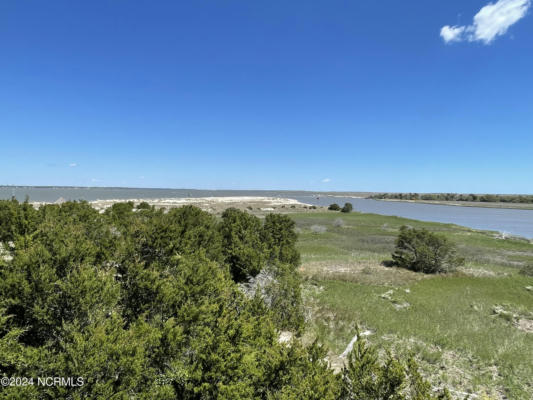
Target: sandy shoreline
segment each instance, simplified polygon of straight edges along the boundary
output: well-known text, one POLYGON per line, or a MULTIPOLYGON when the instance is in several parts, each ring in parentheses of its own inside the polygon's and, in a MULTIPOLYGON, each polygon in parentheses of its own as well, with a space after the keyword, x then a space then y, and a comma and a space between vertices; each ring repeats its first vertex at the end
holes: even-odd
MULTIPOLYGON (((186 205, 193 205, 210 212, 220 212, 228 208, 232 207, 240 209, 251 209, 261 211, 272 211, 280 208, 299 209, 312 207, 310 204, 303 203, 294 199, 274 197, 248 196, 228 196, 224 197, 168 198, 143 198, 121 199, 111 199, 90 201, 89 204, 96 209, 102 211, 110 207, 116 203, 131 202, 135 205, 145 202, 157 208, 174 208, 186 205)), ((65 200, 59 199, 55 202, 32 202, 33 207, 39 207, 45 204, 61 204, 65 200)))

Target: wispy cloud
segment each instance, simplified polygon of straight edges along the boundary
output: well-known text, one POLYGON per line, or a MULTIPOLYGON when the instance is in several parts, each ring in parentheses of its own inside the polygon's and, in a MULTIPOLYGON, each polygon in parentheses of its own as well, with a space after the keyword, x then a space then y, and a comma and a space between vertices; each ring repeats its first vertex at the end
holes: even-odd
POLYGON ((495 3, 491 3, 482 8, 474 17, 472 25, 464 26, 451 26, 447 25, 441 28, 440 35, 446 43, 461 41, 480 41, 486 44, 490 44, 494 39, 506 33, 510 26, 514 24, 524 17, 531 5, 531 0, 499 0, 495 3))
POLYGON ((329 178, 325 178, 321 180, 322 183, 326 183, 331 182, 331 179, 329 178))
POLYGON ((77 167, 78 164, 76 163, 70 163, 69 166, 70 168, 77 167))

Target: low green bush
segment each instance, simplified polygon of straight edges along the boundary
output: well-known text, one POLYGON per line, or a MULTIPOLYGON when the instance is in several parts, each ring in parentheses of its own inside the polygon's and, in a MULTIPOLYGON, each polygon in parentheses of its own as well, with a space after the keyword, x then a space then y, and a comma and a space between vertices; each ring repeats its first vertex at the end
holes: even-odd
POLYGON ((341 210, 341 212, 346 213, 350 213, 353 209, 353 205, 347 201, 341 210))
POLYGON ((141 201, 135 208, 138 210, 147 210, 151 209, 151 208, 150 204, 145 201, 141 201))
POLYGON ((335 203, 331 204, 328 208, 328 210, 335 211, 340 211, 341 209, 341 208, 338 204, 335 203))
POLYGON ((402 226, 398 237, 396 241, 396 247, 392 257, 396 266, 419 272, 428 273, 444 273, 451 272, 464 263, 464 259, 457 256, 455 245, 444 236, 433 233, 425 229, 418 229, 402 226))

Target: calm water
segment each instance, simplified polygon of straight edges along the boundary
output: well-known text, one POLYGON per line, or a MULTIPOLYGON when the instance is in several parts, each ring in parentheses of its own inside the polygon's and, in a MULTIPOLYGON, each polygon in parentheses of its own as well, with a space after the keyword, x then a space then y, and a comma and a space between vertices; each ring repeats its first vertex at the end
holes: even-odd
POLYGON ((351 202, 357 211, 397 216, 420 220, 448 223, 452 223, 478 229, 500 231, 533 239, 533 210, 522 210, 434 205, 417 203, 390 202, 348 197, 336 197, 297 191, 257 191, 221 190, 164 189, 110 188, 34 187, 0 187, 0 199, 8 199, 13 196, 22 201, 27 196, 33 201, 55 202, 60 197, 69 200, 84 200, 91 201, 101 199, 164 198, 195 197, 254 196, 289 197, 310 204, 326 206, 334 202, 342 205, 346 202, 351 202))
POLYGON ((0 186, 0 199, 10 199, 13 195, 21 202, 29 195, 30 201, 43 202, 53 202, 60 198, 67 200, 85 200, 90 201, 112 199, 169 198, 204 197, 245 196, 259 196, 286 197, 305 194, 307 192, 289 191, 263 191, 241 190, 208 190, 186 189, 166 189, 132 188, 66 187, 12 187, 0 186))
POLYGON ((504 209, 494 208, 470 207, 451 206, 415 203, 382 201, 358 198, 321 196, 319 200, 314 196, 300 196, 295 198, 301 201, 323 206, 335 203, 342 205, 346 202, 351 202, 357 211, 402 217, 419 220, 446 223, 451 223, 477 229, 498 231, 533 239, 533 210, 504 209))

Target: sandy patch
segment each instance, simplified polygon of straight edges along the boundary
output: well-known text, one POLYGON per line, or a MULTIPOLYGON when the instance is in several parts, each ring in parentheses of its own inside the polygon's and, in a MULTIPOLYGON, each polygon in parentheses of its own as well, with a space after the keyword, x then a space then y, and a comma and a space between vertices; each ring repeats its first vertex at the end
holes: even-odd
MULTIPOLYGON (((300 211, 303 209, 309 209, 311 205, 300 202, 294 199, 274 197, 246 196, 227 196, 225 197, 209 197, 187 198, 149 198, 115 199, 97 200, 89 202, 94 208, 101 211, 111 207, 114 203, 132 202, 137 205, 144 201, 157 208, 163 208, 167 209, 179 207, 186 205, 194 205, 206 211, 217 213, 221 212, 226 209, 232 207, 240 209, 247 209, 250 211, 269 212, 300 211)), ((50 204, 52 203, 32 202, 34 208, 44 204, 50 204)))
POLYGON ((533 333, 533 320, 525 319, 519 319, 516 324, 517 328, 521 330, 529 333, 533 333))

